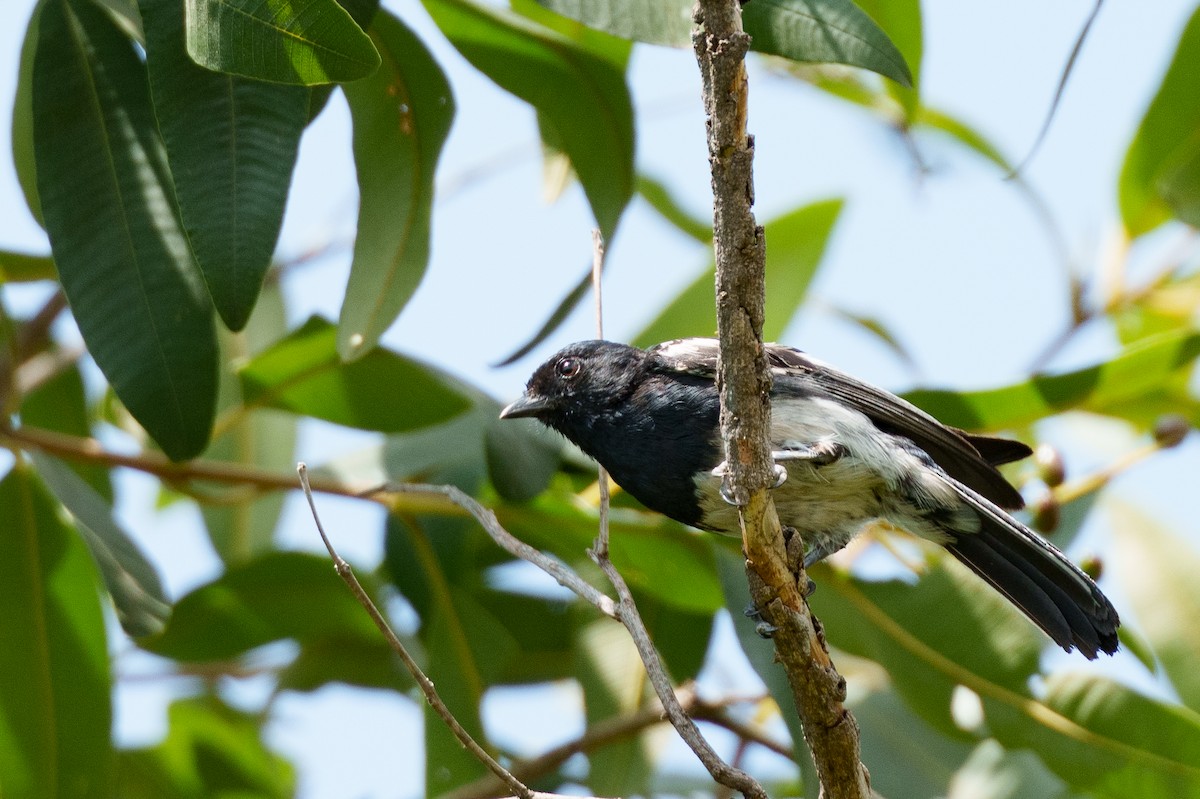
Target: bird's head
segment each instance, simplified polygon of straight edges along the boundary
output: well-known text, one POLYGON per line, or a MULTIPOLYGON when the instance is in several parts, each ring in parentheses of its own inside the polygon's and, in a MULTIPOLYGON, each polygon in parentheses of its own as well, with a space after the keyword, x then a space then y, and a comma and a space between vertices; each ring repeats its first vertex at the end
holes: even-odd
POLYGON ((592 340, 575 343, 561 350, 537 368, 529 380, 522 396, 502 410, 500 417, 504 419, 531 417, 567 433, 591 426, 594 421, 618 409, 633 392, 644 373, 648 359, 647 353, 634 347, 607 341, 592 340))

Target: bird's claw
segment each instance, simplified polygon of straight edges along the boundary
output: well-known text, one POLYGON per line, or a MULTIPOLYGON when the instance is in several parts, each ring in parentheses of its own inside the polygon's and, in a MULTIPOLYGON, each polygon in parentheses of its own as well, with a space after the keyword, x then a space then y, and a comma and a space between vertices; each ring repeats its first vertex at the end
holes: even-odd
MULTIPOLYGON (((776 489, 783 485, 786 481, 788 477, 787 471, 783 466, 778 463, 773 463, 773 470, 775 477, 775 481, 772 486, 772 489, 776 489)), ((723 480, 720 490, 720 495, 725 502, 731 505, 737 506, 741 505, 731 493, 726 483, 723 480)), ((713 477, 723 478, 728 470, 728 462, 724 460, 710 471, 713 477)))
POLYGON ((767 639, 772 638, 779 628, 764 619, 761 613, 755 605, 752 603, 747 606, 743 612, 746 617, 756 620, 755 631, 760 637, 767 639))

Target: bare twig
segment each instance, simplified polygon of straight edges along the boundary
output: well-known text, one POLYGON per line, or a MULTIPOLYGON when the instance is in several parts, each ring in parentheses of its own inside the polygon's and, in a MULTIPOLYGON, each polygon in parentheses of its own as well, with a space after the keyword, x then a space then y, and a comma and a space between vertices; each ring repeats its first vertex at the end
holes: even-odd
POLYGON ((306 465, 302 461, 297 468, 302 487, 312 513, 316 527, 334 563, 336 571, 385 637, 393 651, 398 655, 416 682, 426 700, 463 746, 521 799, 535 799, 554 795, 534 791, 529 788, 495 760, 464 728, 441 699, 431 681, 408 652, 356 578, 350 566, 335 550, 322 525, 309 483, 306 465))
MULTIPOLYGON (((628 714, 605 719, 590 726, 578 737, 551 749, 531 759, 514 763, 510 770, 523 781, 530 782, 554 772, 573 755, 594 751, 612 743, 632 737, 647 729, 666 722, 661 704, 654 703, 628 714)), ((730 707, 759 700, 746 697, 728 697, 713 701, 707 701, 698 696, 693 685, 685 685, 676 690, 681 705, 690 716, 726 729, 738 736, 744 742, 761 746, 790 759, 792 755, 790 748, 771 738, 755 727, 732 718, 728 711, 730 707)), ((495 796, 503 786, 494 776, 488 775, 444 795, 438 799, 488 799, 495 796)))
POLYGON ((784 665, 822 786, 823 797, 869 797, 868 775, 860 762, 857 724, 844 706, 845 684, 829 659, 818 623, 811 617, 799 585, 806 581, 800 557, 789 557, 769 490, 775 481, 767 434, 770 424, 770 378, 763 347, 765 248, 762 229, 753 217, 753 139, 746 132, 748 97, 744 58, 750 42, 741 25, 738 0, 698 0, 693 43, 702 77, 714 198, 714 248, 717 267, 716 290, 720 357, 718 381, 728 494, 738 503, 752 597, 764 618, 775 626, 776 658, 784 665))
MULTIPOLYGON (((766 794, 761 785, 748 774, 725 763, 702 735, 679 701, 673 683, 653 643, 636 607, 631 591, 609 556, 609 477, 603 466, 598 464, 599 510, 599 528, 597 538, 588 553, 615 589, 618 597, 617 617, 629 632, 668 720, 717 782, 742 792, 745 796, 766 799, 766 794)), ((604 259, 604 245, 599 230, 593 232, 594 253, 593 266, 593 285, 596 297, 597 335, 603 339, 603 328, 600 278, 604 259)))

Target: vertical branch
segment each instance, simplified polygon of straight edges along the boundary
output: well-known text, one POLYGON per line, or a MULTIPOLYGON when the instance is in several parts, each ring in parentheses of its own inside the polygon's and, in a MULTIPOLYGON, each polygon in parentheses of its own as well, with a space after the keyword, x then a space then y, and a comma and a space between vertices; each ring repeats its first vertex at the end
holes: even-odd
POLYGON ((769 445, 771 380, 762 342, 765 295, 765 247, 763 232, 753 216, 753 138, 746 133, 748 90, 744 60, 750 41, 742 28, 739 0, 697 0, 693 43, 702 78, 714 199, 714 236, 717 316, 720 345, 719 389, 727 492, 738 504, 751 593, 758 611, 778 630, 774 636, 778 660, 785 668, 825 797, 869 797, 869 777, 860 762, 857 723, 844 707, 845 683, 830 662, 818 622, 811 617, 800 586, 808 582, 802 570, 802 543, 792 535, 790 556, 769 491, 776 481, 769 445))

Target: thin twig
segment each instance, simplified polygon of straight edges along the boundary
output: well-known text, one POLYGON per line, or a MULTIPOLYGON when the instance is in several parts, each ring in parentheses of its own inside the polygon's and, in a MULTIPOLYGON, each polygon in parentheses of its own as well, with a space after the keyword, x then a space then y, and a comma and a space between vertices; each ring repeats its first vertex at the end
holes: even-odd
POLYGON ((319 516, 309 482, 306 465, 302 462, 297 467, 301 484, 313 516, 315 524, 339 575, 385 637, 393 651, 398 655, 413 677, 428 703, 465 748, 518 796, 524 799, 535 799, 554 795, 533 791, 501 765, 467 732, 439 696, 432 681, 427 677, 396 635, 354 575, 350 566, 336 551, 324 529, 319 516))
MULTIPOLYGON (((554 772, 573 755, 591 752, 613 743, 629 738, 657 725, 666 723, 661 704, 657 702, 627 714, 602 720, 591 725, 578 737, 553 748, 533 758, 514 763, 509 770, 523 781, 531 782, 554 772)), ((677 690, 680 702, 690 716, 729 730, 745 742, 758 745, 789 759, 793 756, 789 747, 771 738, 755 727, 731 718, 728 711, 731 706, 761 701, 761 698, 735 696, 709 701, 698 696, 693 685, 687 684, 677 690)), ((442 795, 438 799, 491 799, 504 787, 494 776, 489 775, 442 795)))
MULTIPOLYGON (((603 465, 598 465, 599 507, 599 526, 597 538, 588 553, 616 590, 618 598, 617 614, 633 640, 651 683, 671 724, 717 782, 740 791, 748 797, 766 798, 765 789, 748 774, 725 763, 703 736, 680 702, 674 688, 674 684, 650 638, 627 584, 609 557, 609 477, 603 465)), ((601 276, 604 258, 604 242, 598 229, 593 234, 593 285, 595 297, 597 336, 603 339, 601 276)))
POLYGON ((1090 30, 1102 7, 1103 0, 1096 0, 1095 6, 1088 16, 1075 41, 1059 81, 1049 109, 1038 134, 1026 155, 1007 177, 1010 179, 1018 177, 1024 170, 1039 150, 1049 131, 1064 94, 1067 83, 1090 30))
MULTIPOLYGON (((515 537, 500 524, 494 512, 454 486, 410 483, 389 483, 371 490, 373 497, 389 494, 444 498, 474 517, 496 544, 515 557, 531 563, 546 572, 562 585, 586 601, 606 616, 616 619, 618 615, 614 601, 557 560, 515 537)), ((390 501, 384 498, 385 505, 390 501)))

